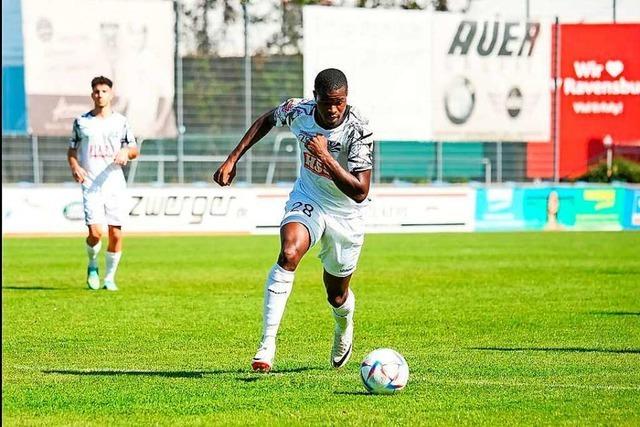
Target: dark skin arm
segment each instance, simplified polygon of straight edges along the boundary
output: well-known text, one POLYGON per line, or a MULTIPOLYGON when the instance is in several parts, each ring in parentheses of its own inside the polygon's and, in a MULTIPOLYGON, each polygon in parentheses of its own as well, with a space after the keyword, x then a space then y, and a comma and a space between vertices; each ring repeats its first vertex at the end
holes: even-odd
POLYGON ((236 147, 214 174, 213 180, 221 186, 227 186, 231 184, 236 174, 236 166, 241 157, 254 145, 259 141, 275 126, 274 115, 275 110, 271 110, 265 113, 255 120, 236 147))
MULTIPOLYGON (((369 192, 371 176, 371 170, 350 173, 344 169, 340 165, 329 153, 327 140, 323 135, 317 134, 307 145, 308 150, 319 159, 325 166, 337 187, 350 198, 359 203, 366 199, 369 192)), ((236 166, 241 157, 254 145, 259 141, 275 126, 273 109, 258 118, 244 135, 240 142, 214 174, 213 180, 221 186, 229 186, 236 176, 236 166)))
POLYGON ((362 202, 367 198, 370 188, 371 174, 371 170, 355 172, 349 172, 342 168, 338 161, 332 157, 328 150, 328 143, 326 138, 320 134, 316 134, 307 145, 307 149, 323 163, 337 187, 347 196, 358 203, 362 202))

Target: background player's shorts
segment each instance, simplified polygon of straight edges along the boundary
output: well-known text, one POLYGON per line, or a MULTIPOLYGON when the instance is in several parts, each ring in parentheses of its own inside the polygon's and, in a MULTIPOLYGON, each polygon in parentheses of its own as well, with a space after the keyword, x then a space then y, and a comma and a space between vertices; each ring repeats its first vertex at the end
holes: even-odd
POLYGON ((122 226, 128 215, 126 189, 117 186, 111 189, 95 186, 87 187, 82 185, 83 197, 83 202, 86 225, 97 224, 104 224, 118 226, 122 226))
POLYGON ((364 219, 359 213, 353 217, 346 217, 326 212, 316 203, 312 201, 301 192, 293 191, 285 207, 285 214, 280 227, 291 222, 297 222, 303 224, 309 231, 312 246, 320 241, 322 245, 319 257, 323 264, 324 269, 330 274, 337 277, 345 277, 351 275, 355 270, 364 239, 364 219))

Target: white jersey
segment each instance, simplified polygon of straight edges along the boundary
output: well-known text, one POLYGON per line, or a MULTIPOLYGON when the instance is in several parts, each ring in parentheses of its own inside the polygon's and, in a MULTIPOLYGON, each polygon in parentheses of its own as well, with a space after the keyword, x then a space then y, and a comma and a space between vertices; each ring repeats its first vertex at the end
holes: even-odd
POLYGON ((132 130, 124 116, 115 112, 106 117, 93 116, 90 111, 74 120, 72 133, 69 143, 70 147, 76 149, 78 153, 78 159, 81 167, 87 171, 88 186, 102 186, 106 184, 124 185, 125 183, 122 167, 114 163, 115 156, 122 147, 136 147, 136 142, 132 130))
POLYGON ((363 171, 371 169, 373 164, 373 142, 372 133, 368 126, 368 122, 353 106, 347 106, 345 113, 346 117, 341 125, 333 129, 325 129, 318 125, 314 117, 316 105, 315 100, 303 99, 290 99, 276 108, 274 115, 275 122, 277 127, 287 125, 298 140, 301 150, 301 165, 300 176, 296 181, 293 191, 301 191, 328 211, 346 215, 351 214, 368 204, 368 200, 361 203, 357 203, 342 192, 335 184, 324 166, 319 159, 310 153, 306 146, 310 139, 317 134, 322 134, 327 138, 329 151, 332 157, 337 160, 344 169, 350 172, 363 171))

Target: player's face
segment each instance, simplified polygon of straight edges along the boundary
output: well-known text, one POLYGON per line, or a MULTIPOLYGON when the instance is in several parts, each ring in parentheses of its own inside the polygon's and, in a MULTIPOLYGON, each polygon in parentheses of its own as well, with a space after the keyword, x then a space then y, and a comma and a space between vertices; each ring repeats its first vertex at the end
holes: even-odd
POLYGON ((93 100, 96 107, 100 107, 102 108, 110 105, 111 101, 113 97, 113 93, 112 88, 105 84, 98 84, 93 88, 91 96, 93 100))
POLYGON ((322 93, 314 91, 318 114, 321 121, 320 125, 327 128, 334 128, 342 123, 347 105, 347 87, 342 87, 327 93, 322 93))

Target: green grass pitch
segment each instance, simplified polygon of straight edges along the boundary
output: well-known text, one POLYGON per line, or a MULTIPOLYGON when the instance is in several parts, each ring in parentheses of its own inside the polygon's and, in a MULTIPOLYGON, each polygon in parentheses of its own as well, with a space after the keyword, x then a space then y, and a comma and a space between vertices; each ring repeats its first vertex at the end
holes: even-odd
POLYGON ((368 235, 352 285, 357 299, 355 344, 352 360, 340 371, 328 367, 333 324, 321 281, 321 266, 315 248, 301 263, 281 328, 274 372, 266 375, 250 373, 250 360, 256 349, 261 328, 263 281, 278 252, 278 236, 127 237, 118 277, 120 292, 90 291, 84 288, 85 258, 83 238, 3 239, 2 322, 2 389, 3 425, 560 425, 640 425, 640 233, 566 233, 368 235), (369 396, 359 380, 359 363, 368 352, 379 347, 394 347, 406 357, 411 371, 408 388, 393 396, 369 396))

